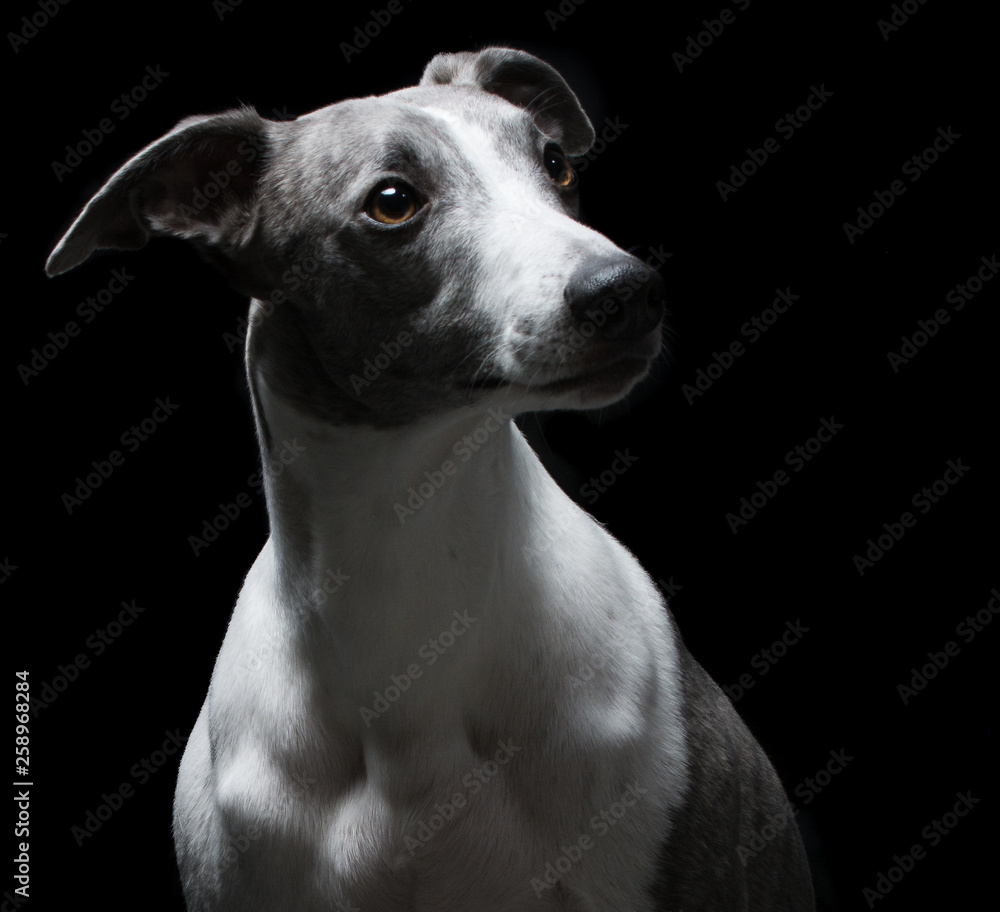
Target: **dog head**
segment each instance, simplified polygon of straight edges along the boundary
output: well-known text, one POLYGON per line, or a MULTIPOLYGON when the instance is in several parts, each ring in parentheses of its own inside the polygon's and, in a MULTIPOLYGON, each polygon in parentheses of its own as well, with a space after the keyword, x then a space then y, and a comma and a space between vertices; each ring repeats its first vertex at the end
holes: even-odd
POLYGON ((521 51, 491 47, 478 53, 441 54, 429 62, 419 85, 381 96, 343 101, 288 122, 267 121, 248 108, 188 119, 126 163, 93 198, 53 252, 46 267, 51 276, 83 263, 97 248, 136 249, 155 234, 186 238, 240 290, 254 297, 248 351, 251 373, 262 371, 272 389, 309 413, 329 421, 384 426, 408 423, 433 412, 496 401, 511 409, 597 407, 620 399, 646 372, 659 350, 664 286, 656 273, 578 220, 578 179, 571 159, 590 148, 595 132, 571 89, 551 66, 521 51))

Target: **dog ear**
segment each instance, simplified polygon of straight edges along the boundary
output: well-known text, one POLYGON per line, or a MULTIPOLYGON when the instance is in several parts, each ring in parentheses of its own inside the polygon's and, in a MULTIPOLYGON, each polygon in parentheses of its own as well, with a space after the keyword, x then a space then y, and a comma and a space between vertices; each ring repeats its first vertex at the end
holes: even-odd
POLYGON ((471 85, 501 97, 527 111, 543 133, 558 142, 568 155, 581 155, 593 145, 595 133, 576 96, 559 73, 547 63, 525 52, 507 48, 493 47, 481 51, 436 55, 423 71, 420 85, 471 85))
POLYGON ((215 115, 188 118, 123 165, 93 197, 53 251, 45 265, 48 276, 58 275, 84 262, 98 248, 131 250, 143 247, 151 234, 191 239, 209 259, 219 264, 248 240, 256 223, 258 178, 261 158, 266 149, 268 128, 275 126, 247 107, 215 115))

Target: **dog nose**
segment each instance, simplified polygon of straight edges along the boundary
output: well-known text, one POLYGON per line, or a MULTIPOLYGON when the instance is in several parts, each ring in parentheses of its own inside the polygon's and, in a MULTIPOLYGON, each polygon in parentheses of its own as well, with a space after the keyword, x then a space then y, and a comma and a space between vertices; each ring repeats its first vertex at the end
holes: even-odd
POLYGON ((571 276, 565 290, 566 302, 580 326, 590 323, 596 333, 606 340, 628 342, 640 339, 661 321, 665 308, 665 284, 661 276, 634 257, 624 255, 585 262, 571 276))

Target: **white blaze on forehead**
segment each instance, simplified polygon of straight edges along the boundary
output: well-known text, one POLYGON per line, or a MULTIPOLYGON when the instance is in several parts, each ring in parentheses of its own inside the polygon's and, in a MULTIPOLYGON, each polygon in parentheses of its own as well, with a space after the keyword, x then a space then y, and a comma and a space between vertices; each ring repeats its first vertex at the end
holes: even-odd
MULTIPOLYGON (((495 135, 481 126, 449 110, 428 106, 420 109, 446 123, 452 137, 476 175, 488 188, 495 201, 513 208, 522 208, 531 200, 538 200, 539 193, 526 181, 524 176, 511 167, 497 148, 495 135)), ((540 160, 537 166, 543 166, 540 160)))
MULTIPOLYGON (((597 232, 571 218, 532 181, 524 169, 515 166, 515 159, 497 147, 496 136, 493 132, 453 111, 433 106, 425 106, 420 109, 443 122, 469 165, 488 191, 493 203, 489 215, 501 215, 507 223, 504 234, 516 239, 522 265, 536 254, 542 255, 537 246, 543 231, 550 233, 545 238, 550 245, 555 236, 581 251, 591 247, 595 253, 620 252, 617 247, 597 232), (512 215, 532 222, 530 228, 520 223, 514 224, 509 221, 512 215)), ((542 178, 543 161, 539 152, 536 166, 542 178)), ((548 258, 559 253, 546 248, 548 258)))
POLYGON ((469 290, 468 306, 491 319, 497 327, 496 347, 492 355, 496 371, 510 378, 527 381, 550 379, 539 365, 558 368, 559 358, 553 358, 566 322, 565 290, 575 270, 585 259, 623 253, 605 236, 573 219, 563 210, 553 194, 545 192, 543 165, 540 152, 537 160, 538 178, 532 179, 529 162, 516 159, 498 144, 495 133, 453 111, 431 106, 420 108, 443 125, 464 160, 460 166, 470 168, 485 188, 489 198, 485 206, 459 208, 461 229, 473 236, 478 252, 474 285, 469 290), (536 363, 524 375, 523 361, 536 363), (526 319, 533 328, 529 333, 522 330, 526 319))

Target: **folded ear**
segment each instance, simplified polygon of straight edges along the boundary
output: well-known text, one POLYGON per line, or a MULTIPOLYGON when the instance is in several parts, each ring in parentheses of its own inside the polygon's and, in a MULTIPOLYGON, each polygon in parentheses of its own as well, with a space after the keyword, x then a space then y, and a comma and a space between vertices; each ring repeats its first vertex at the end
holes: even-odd
POLYGON ((212 260, 223 261, 228 253, 247 243, 257 219, 259 165, 267 146, 269 128, 275 126, 248 107, 214 115, 188 118, 123 165, 90 201, 51 254, 45 268, 49 276, 60 274, 83 262, 98 248, 137 249, 145 245, 150 235, 168 235, 192 240, 212 260))
POLYGON ((559 143, 568 155, 581 155, 591 147, 595 136, 593 128, 577 98, 563 78, 553 67, 532 55, 513 49, 494 47, 480 51, 436 55, 424 70, 420 85, 471 85, 501 97, 527 111, 544 134, 559 143))

